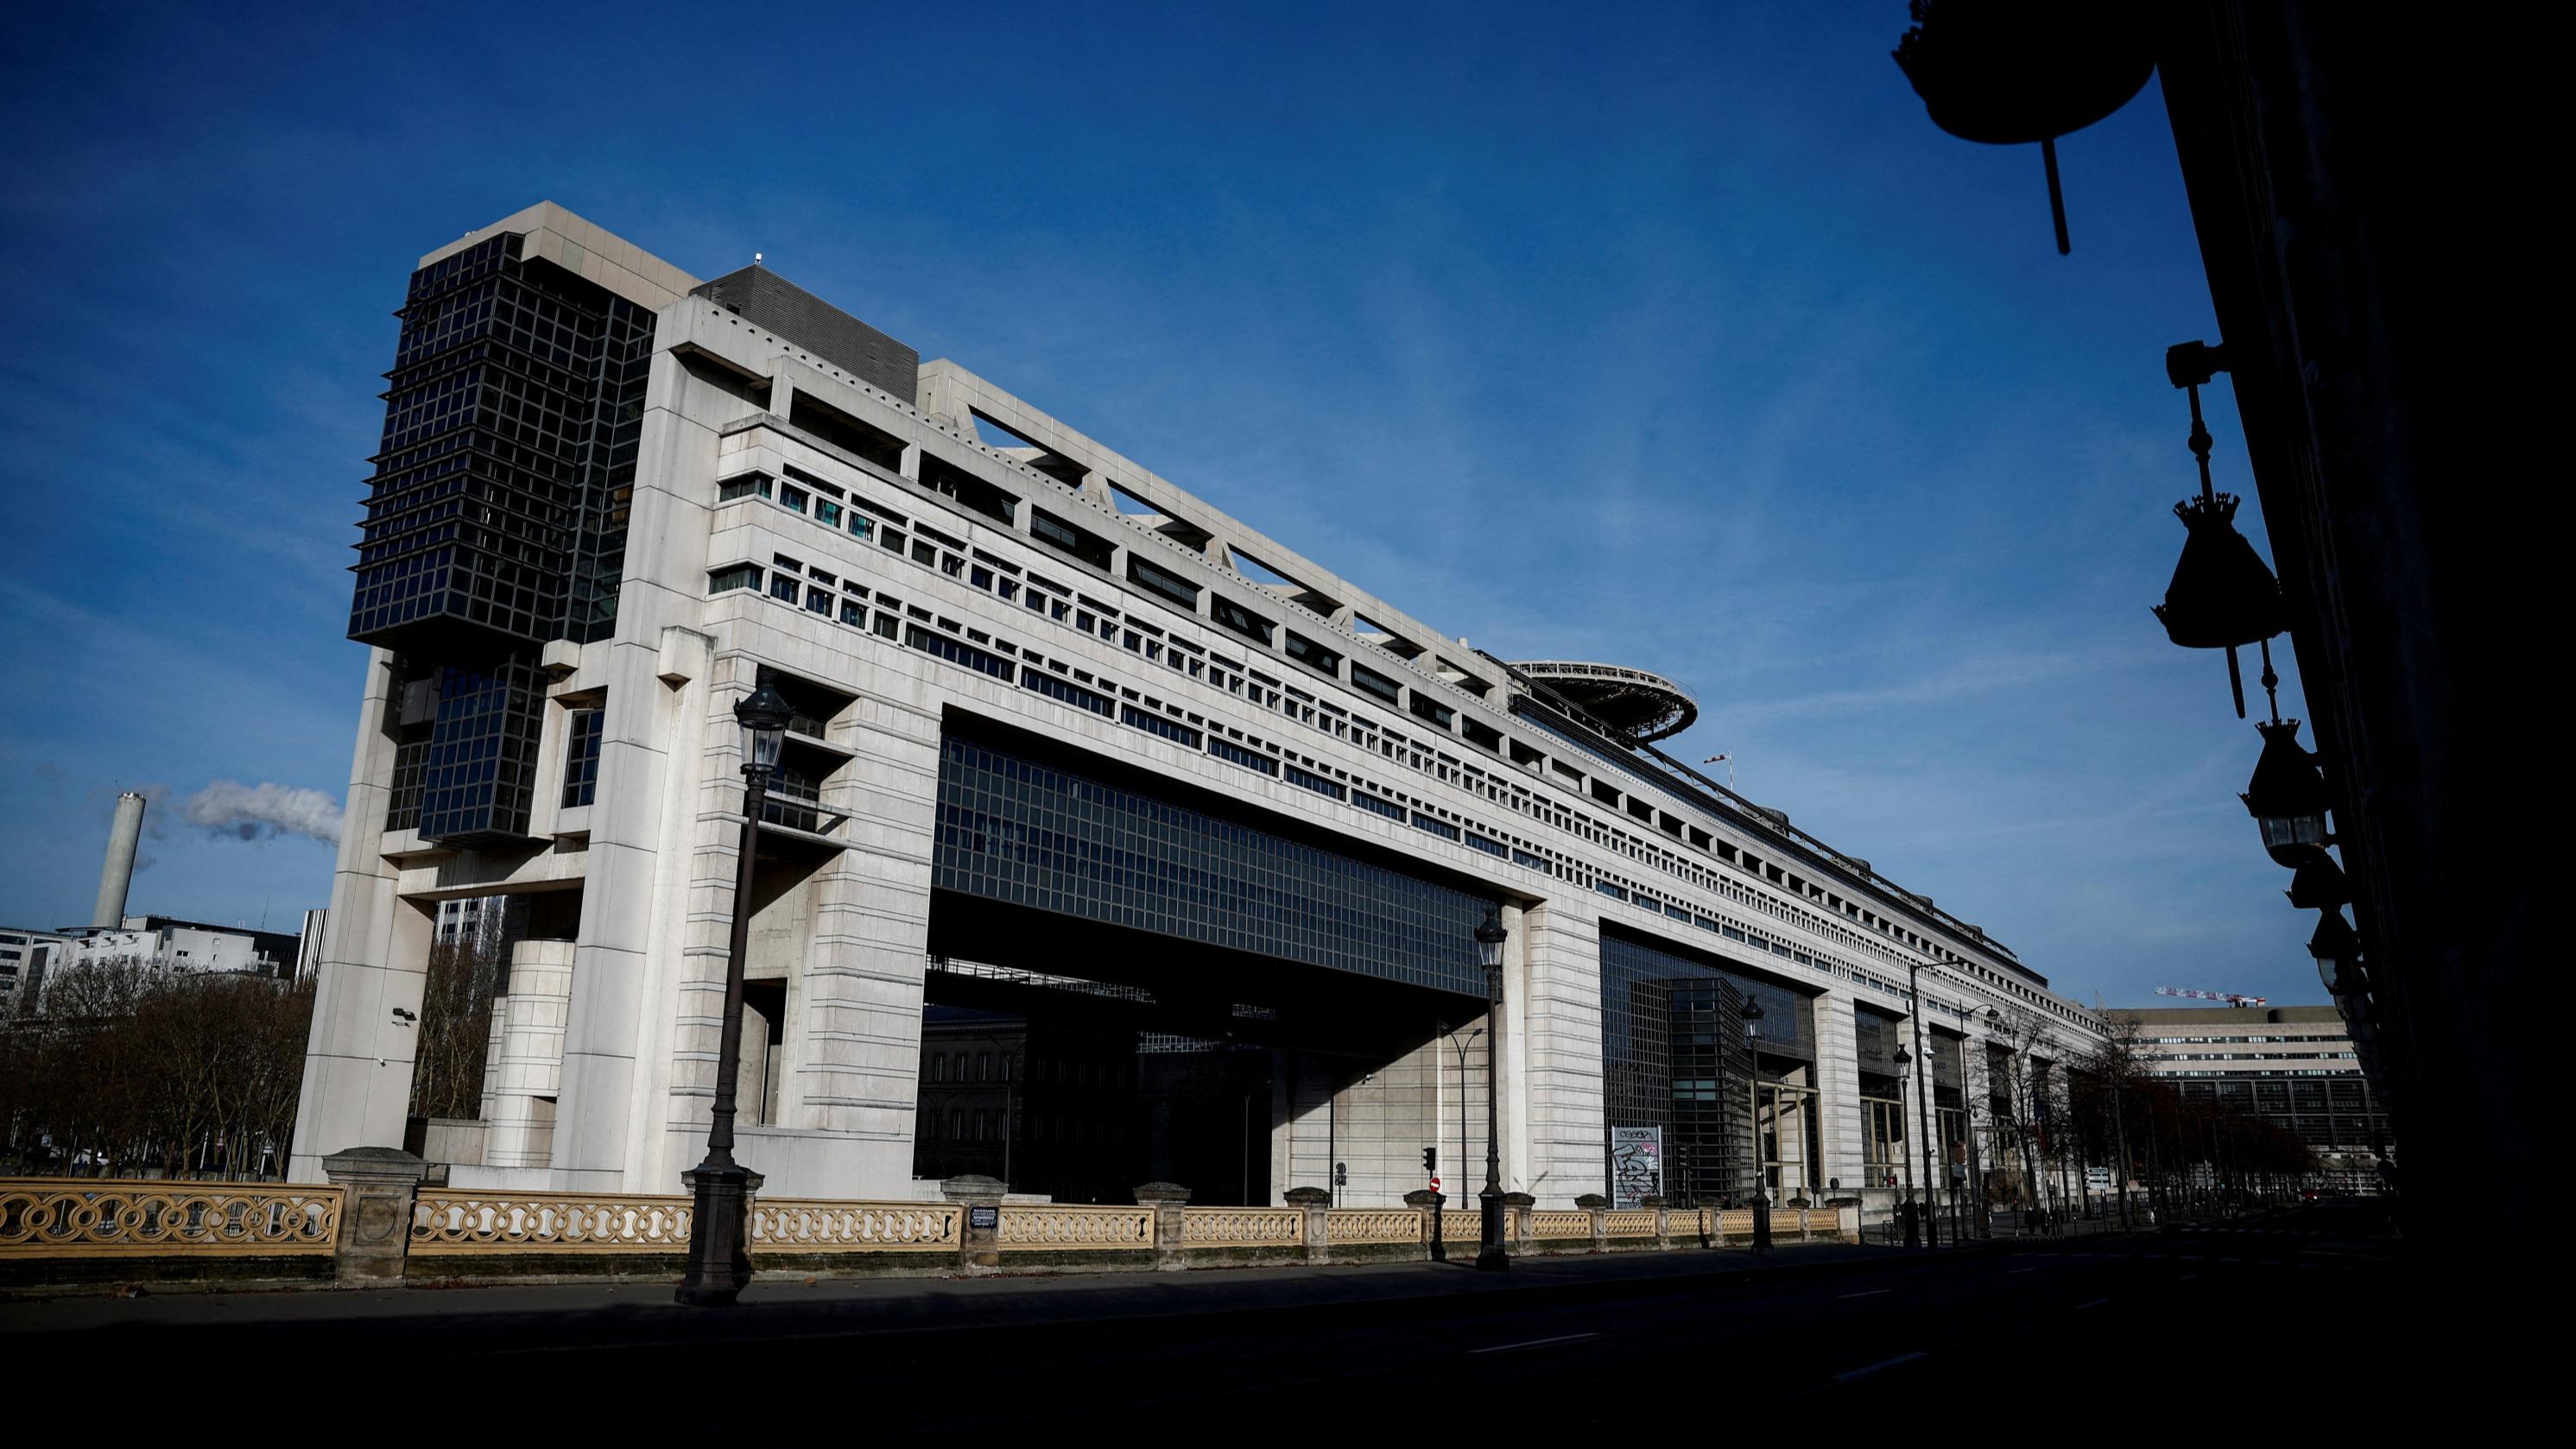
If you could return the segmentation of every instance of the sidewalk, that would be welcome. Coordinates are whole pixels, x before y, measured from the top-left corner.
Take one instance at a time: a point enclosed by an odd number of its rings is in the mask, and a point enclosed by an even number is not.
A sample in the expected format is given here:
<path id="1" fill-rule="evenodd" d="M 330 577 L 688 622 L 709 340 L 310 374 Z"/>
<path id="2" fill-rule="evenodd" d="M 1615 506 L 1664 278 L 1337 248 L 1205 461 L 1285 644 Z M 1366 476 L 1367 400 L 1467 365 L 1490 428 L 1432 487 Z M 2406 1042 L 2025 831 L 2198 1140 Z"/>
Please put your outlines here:
<path id="1" fill-rule="evenodd" d="M 728 1336 L 805 1336 L 1028 1327 L 1241 1313 L 1300 1314 L 1371 1304 L 1398 1311 L 1409 1302 L 1437 1311 L 1461 1299 L 1484 1295 L 1614 1296 L 1684 1281 L 1708 1286 L 1923 1263 L 1935 1255 L 1835 1244 L 1781 1247 L 1764 1259 L 1739 1248 L 1517 1258 L 1510 1273 L 1480 1273 L 1460 1262 L 970 1277 L 756 1281 L 727 1321 Z M 480 1339 L 653 1336 L 657 1324 L 706 1322 L 707 1312 L 674 1306 L 669 1283 L 625 1282 L 350 1291 L 193 1292 L 132 1298 L 82 1297 L 0 1302 L 0 1354 L 12 1353 L 46 1334 L 49 1349 L 71 1351 L 70 1336 L 151 1334 L 260 1327 L 330 1339 L 345 1333 L 427 1339 L 467 1332 Z"/>

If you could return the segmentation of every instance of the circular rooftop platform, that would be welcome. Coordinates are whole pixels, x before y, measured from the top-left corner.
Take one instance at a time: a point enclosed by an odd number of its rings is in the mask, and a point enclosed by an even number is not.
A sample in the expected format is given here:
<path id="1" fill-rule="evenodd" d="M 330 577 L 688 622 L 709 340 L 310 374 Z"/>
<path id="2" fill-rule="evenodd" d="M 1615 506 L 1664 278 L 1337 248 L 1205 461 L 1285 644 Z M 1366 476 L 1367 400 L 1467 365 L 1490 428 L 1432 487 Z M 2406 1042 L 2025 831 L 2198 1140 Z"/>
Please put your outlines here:
<path id="1" fill-rule="evenodd" d="M 1513 668 L 1569 698 L 1589 714 L 1640 742 L 1662 739 L 1687 728 L 1697 718 L 1697 703 L 1686 689 L 1662 676 L 1633 668 L 1589 662 L 1541 661 L 1514 663 Z"/>

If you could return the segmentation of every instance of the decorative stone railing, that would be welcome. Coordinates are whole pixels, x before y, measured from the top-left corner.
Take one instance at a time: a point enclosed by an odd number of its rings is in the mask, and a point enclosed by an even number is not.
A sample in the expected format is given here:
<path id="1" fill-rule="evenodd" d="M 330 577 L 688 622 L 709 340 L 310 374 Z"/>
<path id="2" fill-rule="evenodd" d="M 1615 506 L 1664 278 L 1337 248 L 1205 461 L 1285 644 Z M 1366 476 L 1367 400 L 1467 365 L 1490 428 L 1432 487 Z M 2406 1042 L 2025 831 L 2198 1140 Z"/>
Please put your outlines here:
<path id="1" fill-rule="evenodd" d="M 56 1257 L 185 1254 L 278 1255 L 331 1254 L 338 1240 L 345 1195 L 340 1187 L 252 1183 L 98 1179 L 0 1179 L 0 1256 Z"/>
<path id="2" fill-rule="evenodd" d="M 1154 1214 L 1151 1208 L 1004 1203 L 999 1221 L 999 1246 L 1002 1251 L 1149 1250 L 1154 1247 Z"/>
<path id="3" fill-rule="evenodd" d="M 687 1250 L 693 1205 L 687 1196 L 562 1192 L 482 1192 L 419 1187 L 420 1160 L 388 1149 L 355 1149 L 329 1158 L 334 1186 L 81 1179 L 0 1179 L 0 1281 L 42 1281 L 44 1260 L 180 1260 L 154 1272 L 187 1274 L 186 1259 L 225 1255 L 251 1265 L 279 1255 L 332 1256 L 342 1283 L 401 1283 L 409 1257 L 467 1276 L 570 1272 L 585 1258 L 612 1272 L 668 1272 Z M 1333 1208 L 1322 1189 L 1292 1189 L 1289 1207 L 1187 1206 L 1187 1189 L 1161 1182 L 1139 1189 L 1137 1206 L 1010 1202 L 991 1179 L 952 1179 L 944 1203 L 752 1198 L 747 1217 L 753 1263 L 811 1270 L 814 1255 L 921 1265 L 947 1271 L 993 1271 L 1009 1257 L 1098 1267 L 1352 1258 L 1418 1257 L 1431 1251 L 1435 1210 L 1448 1255 L 1473 1254 L 1482 1234 L 1478 1207 L 1435 1208 L 1427 1192 L 1404 1208 Z M 1505 1195 L 1506 1244 L 1514 1253 L 1631 1250 L 1745 1243 L 1755 1231 L 1750 1209 L 1613 1209 L 1595 1195 L 1573 1210 L 1537 1209 L 1525 1194 Z M 1774 1208 L 1774 1239 L 1857 1238 L 1856 1207 Z M 310 1277 L 321 1269 L 253 1269 L 270 1277 Z"/>
<path id="4" fill-rule="evenodd" d="M 1303 1247 L 1305 1212 L 1295 1208 L 1255 1208 L 1209 1207 L 1185 1209 L 1182 1246 L 1192 1249 L 1222 1247 Z"/>
<path id="5" fill-rule="evenodd" d="M 412 1219 L 409 1248 L 412 1255 L 530 1251 L 582 1253 L 683 1253 L 688 1247 L 691 1201 L 688 1197 L 541 1192 L 477 1193 L 426 1190 L 419 1192 Z"/>
<path id="6" fill-rule="evenodd" d="M 1325 1216 L 1328 1242 L 1336 1244 L 1409 1244 L 1423 1241 L 1425 1232 L 1424 1215 L 1420 1210 L 1408 1209 L 1340 1209 L 1328 1211 Z"/>

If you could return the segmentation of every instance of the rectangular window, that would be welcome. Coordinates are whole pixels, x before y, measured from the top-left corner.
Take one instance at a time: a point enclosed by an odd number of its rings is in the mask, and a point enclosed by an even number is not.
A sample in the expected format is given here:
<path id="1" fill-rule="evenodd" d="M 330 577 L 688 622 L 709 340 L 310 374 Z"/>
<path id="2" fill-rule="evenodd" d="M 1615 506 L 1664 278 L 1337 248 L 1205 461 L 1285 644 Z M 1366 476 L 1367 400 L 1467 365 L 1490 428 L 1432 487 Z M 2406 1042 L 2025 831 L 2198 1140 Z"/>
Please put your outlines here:
<path id="1" fill-rule="evenodd" d="M 1229 600 L 1221 598 L 1211 598 L 1210 617 L 1221 626 L 1266 645 L 1272 640 L 1272 622 Z"/>
<path id="2" fill-rule="evenodd" d="M 841 504 L 827 500 L 817 499 L 814 504 L 813 516 L 817 522 L 830 527 L 838 528 L 841 522 L 843 509 Z"/>
<path id="3" fill-rule="evenodd" d="M 1443 729 L 1451 728 L 1454 720 L 1454 710 L 1419 692 L 1415 691 L 1410 702 L 1411 713 Z"/>
<path id="4" fill-rule="evenodd" d="M 1034 669 L 1022 668 L 1020 682 L 1024 687 L 1105 717 L 1113 715 L 1112 701 L 1105 696 Z"/>
<path id="5" fill-rule="evenodd" d="M 754 496 L 766 498 L 772 494 L 772 480 L 765 474 L 750 474 L 736 478 L 724 480 L 719 485 L 719 502 Z"/>
<path id="6" fill-rule="evenodd" d="M 1012 666 L 998 656 L 916 626 L 906 628 L 906 641 L 910 646 L 994 677 L 1008 679 Z"/>
<path id="7" fill-rule="evenodd" d="M 1194 613 L 1200 588 L 1170 572 L 1131 554 L 1129 562 L 1129 578 L 1150 591 Z"/>
<path id="8" fill-rule="evenodd" d="M 1408 813 L 1403 806 L 1362 791 L 1355 791 L 1351 797 L 1353 802 L 1364 809 L 1398 821 L 1407 820 Z"/>
<path id="9" fill-rule="evenodd" d="M 1415 811 L 1411 816 L 1411 824 L 1417 829 L 1442 836 L 1453 841 L 1459 840 L 1462 832 L 1455 826 Z"/>
<path id="10" fill-rule="evenodd" d="M 781 487 L 778 500 L 788 509 L 801 514 L 807 511 L 809 496 L 806 490 L 792 485 Z"/>
<path id="11" fill-rule="evenodd" d="M 1289 657 L 1322 673 L 1338 677 L 1342 655 L 1293 631 L 1286 631 L 1284 647 Z"/>
<path id="12" fill-rule="evenodd" d="M 1199 748 L 1202 739 L 1201 732 L 1175 721 L 1132 706 L 1122 708 L 1122 720 L 1128 725 L 1163 737 L 1193 748 Z"/>
<path id="13" fill-rule="evenodd" d="M 596 709 L 573 710 L 568 715 L 566 738 L 566 763 L 561 803 L 566 809 L 588 806 L 594 802 L 600 748 L 603 711 Z"/>
<path id="14" fill-rule="evenodd" d="M 1293 765 L 1285 767 L 1284 775 L 1288 782 L 1338 800 L 1346 799 L 1348 792 L 1343 785 Z"/>
<path id="15" fill-rule="evenodd" d="M 1110 568 L 1114 550 L 1111 544 L 1042 509 L 1032 509 L 1030 532 L 1040 542 L 1103 570 Z"/>
<path id="16" fill-rule="evenodd" d="M 1351 668 L 1351 681 L 1354 686 L 1391 704 L 1401 704 L 1402 691 L 1398 681 L 1354 662 Z"/>
<path id="17" fill-rule="evenodd" d="M 804 607 L 809 611 L 828 616 L 833 612 L 834 595 L 825 589 L 809 586 L 805 591 Z"/>
<path id="18" fill-rule="evenodd" d="M 799 581 L 783 572 L 772 576 L 769 592 L 771 596 L 791 603 L 796 602 L 799 596 Z"/>
<path id="19" fill-rule="evenodd" d="M 1462 723 L 1462 732 L 1470 742 L 1489 751 L 1500 753 L 1503 748 L 1503 737 L 1498 730 L 1470 719 Z"/>
<path id="20" fill-rule="evenodd" d="M 1509 857 L 1510 850 L 1502 843 L 1468 831 L 1464 838 L 1466 844 L 1483 852 L 1500 857 Z"/>
<path id="21" fill-rule="evenodd" d="M 843 624 L 864 628 L 867 621 L 867 611 L 861 603 L 845 599 L 839 605 L 839 619 Z"/>
<path id="22" fill-rule="evenodd" d="M 1278 774 L 1278 762 L 1268 756 L 1243 748 L 1223 739 L 1210 738 L 1206 744 L 1207 752 L 1216 757 L 1250 770 L 1270 775 Z"/>
<path id="23" fill-rule="evenodd" d="M 710 595 L 741 589 L 757 589 L 761 587 L 763 570 L 747 563 L 714 571 L 709 574 L 708 591 Z"/>

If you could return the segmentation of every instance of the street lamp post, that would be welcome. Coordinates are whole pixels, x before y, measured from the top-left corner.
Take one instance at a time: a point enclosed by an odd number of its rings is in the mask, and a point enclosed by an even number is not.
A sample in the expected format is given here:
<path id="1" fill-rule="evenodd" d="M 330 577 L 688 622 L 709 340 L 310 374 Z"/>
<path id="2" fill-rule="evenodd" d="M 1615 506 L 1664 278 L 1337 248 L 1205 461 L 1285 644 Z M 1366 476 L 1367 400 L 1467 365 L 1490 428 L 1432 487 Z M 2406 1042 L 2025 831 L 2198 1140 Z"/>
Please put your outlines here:
<path id="1" fill-rule="evenodd" d="M 1924 1090 L 1917 1094 L 1918 1134 L 1922 1139 L 1919 1150 L 1924 1161 L 1927 1199 L 1933 1199 L 1937 1178 L 1933 1161 L 1929 1112 L 1931 1085 L 1928 1079 L 1930 1060 L 1924 1054 L 1923 1021 L 1923 1005 L 1920 988 L 1920 973 L 1925 962 L 1909 962 L 1909 991 L 1916 1056 L 1924 1060 L 1927 1072 Z M 1925 1222 L 1927 1246 L 1938 1247 L 1937 1217 Z"/>
<path id="2" fill-rule="evenodd" d="M 1913 1154 L 1899 1150 L 1905 1164 L 1905 1195 L 1903 1216 L 1906 1247 L 1912 1248 L 1920 1246 L 1920 1230 L 1915 1208 Z M 1910 1074 L 1909 1070 L 1913 1057 L 1900 1042 L 1895 1051 L 1893 1059 L 1899 1075 L 1900 1098 L 1898 1119 L 1901 1126 Z M 1926 1183 L 1927 1198 L 1935 1191 L 1933 1184 Z"/>
<path id="3" fill-rule="evenodd" d="M 1759 1102 L 1760 1069 L 1758 1060 L 1759 1022 L 1764 1010 L 1748 992 L 1742 1010 L 1747 1038 L 1748 1062 L 1748 1095 L 1751 1112 L 1754 1194 L 1752 1206 L 1754 1217 L 1753 1251 L 1758 1254 L 1768 1253 L 1772 1247 L 1767 1175 L 1764 1161 Z"/>
<path id="4" fill-rule="evenodd" d="M 734 708 L 743 735 L 745 802 L 738 857 L 719 1053 L 706 1159 L 686 1175 L 693 1194 L 689 1250 L 684 1277 L 675 1297 L 684 1306 L 721 1306 L 733 1304 L 750 1279 L 746 1211 L 750 1173 L 733 1159 L 744 976 L 758 827 L 764 812 L 768 778 L 777 765 L 784 731 L 793 713 L 787 701 L 765 682 Z"/>
<path id="5" fill-rule="evenodd" d="M 1504 1007 L 1502 969 L 1507 932 L 1501 923 L 1499 906 L 1493 906 L 1474 933 L 1480 964 L 1485 972 L 1488 990 L 1488 1126 L 1485 1181 L 1479 1195 L 1481 1215 L 1481 1243 L 1475 1266 L 1480 1270 L 1507 1271 L 1510 1265 L 1504 1242 L 1503 1211 L 1499 1151 L 1499 1045 Z"/>

